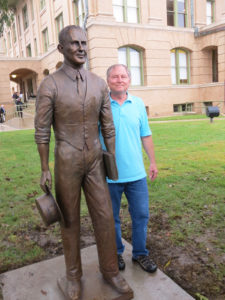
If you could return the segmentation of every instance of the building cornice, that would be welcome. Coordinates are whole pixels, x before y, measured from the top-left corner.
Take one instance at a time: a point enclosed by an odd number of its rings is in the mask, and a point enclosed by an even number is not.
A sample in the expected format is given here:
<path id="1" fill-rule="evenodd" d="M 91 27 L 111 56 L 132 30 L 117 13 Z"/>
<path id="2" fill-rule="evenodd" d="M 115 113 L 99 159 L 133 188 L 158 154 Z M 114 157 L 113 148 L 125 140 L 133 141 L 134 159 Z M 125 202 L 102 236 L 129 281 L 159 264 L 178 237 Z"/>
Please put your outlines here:
<path id="1" fill-rule="evenodd" d="M 108 22 L 104 20 L 99 20 L 89 19 L 87 23 L 87 29 L 93 26 L 104 26 L 116 28 L 129 28 L 144 29 L 149 30 L 149 29 L 161 31 L 165 31 L 180 32 L 184 33 L 185 32 L 194 34 L 194 28 L 184 28 L 169 26 L 155 26 L 147 24 L 143 25 L 144 24 L 134 23 L 136 24 L 130 23 L 126 23 L 112 22 Z"/>
<path id="2" fill-rule="evenodd" d="M 132 91 L 137 91 L 154 90 L 166 90 L 171 89 L 169 90 L 178 89 L 195 89 L 202 88 L 213 87 L 224 86 L 224 82 L 218 82 L 216 83 L 206 83 L 202 84 L 184 85 L 167 85 L 161 86 L 163 85 L 157 86 L 144 86 L 130 87 L 129 90 Z"/>

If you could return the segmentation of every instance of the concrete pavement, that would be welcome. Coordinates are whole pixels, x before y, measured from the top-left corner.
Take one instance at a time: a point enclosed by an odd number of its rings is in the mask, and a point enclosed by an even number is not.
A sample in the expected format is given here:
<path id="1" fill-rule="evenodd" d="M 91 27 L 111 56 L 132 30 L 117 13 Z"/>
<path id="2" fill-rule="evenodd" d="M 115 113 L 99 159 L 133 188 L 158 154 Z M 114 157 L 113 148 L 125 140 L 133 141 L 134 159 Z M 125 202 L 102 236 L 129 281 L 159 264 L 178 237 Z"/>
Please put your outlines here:
<path id="1" fill-rule="evenodd" d="M 1 274 L 0 277 L 0 285 L 3 289 L 3 299 L 6 300 L 63 300 L 64 298 L 61 292 L 57 286 L 57 279 L 65 274 L 64 256 L 60 256 L 55 258 Z M 131 250 L 131 245 L 124 241 L 126 248 L 124 258 L 126 262 L 126 269 L 121 273 L 132 288 L 134 292 L 134 300 L 190 300 L 194 299 L 161 271 L 159 270 L 154 274 L 149 274 L 145 272 L 137 265 L 132 263 L 131 259 L 132 255 Z M 118 293 L 113 290 L 103 279 L 99 271 L 97 253 L 95 245 L 82 249 L 81 253 L 82 257 L 83 274 L 82 281 L 82 300 L 117 300 L 121 299 Z"/>

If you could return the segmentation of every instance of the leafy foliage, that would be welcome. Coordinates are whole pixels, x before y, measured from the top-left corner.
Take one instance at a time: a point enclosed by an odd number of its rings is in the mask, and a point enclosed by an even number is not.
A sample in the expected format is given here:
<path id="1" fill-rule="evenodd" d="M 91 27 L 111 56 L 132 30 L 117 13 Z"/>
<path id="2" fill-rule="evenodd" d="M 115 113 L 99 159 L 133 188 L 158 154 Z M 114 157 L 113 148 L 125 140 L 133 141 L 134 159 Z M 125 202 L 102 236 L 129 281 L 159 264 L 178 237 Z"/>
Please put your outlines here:
<path id="1" fill-rule="evenodd" d="M 4 28 L 5 24 L 6 26 L 10 26 L 14 18 L 14 13 L 13 9 L 8 6 L 8 1 L 6 0 L 0 0 L 0 36 L 2 35 Z"/>

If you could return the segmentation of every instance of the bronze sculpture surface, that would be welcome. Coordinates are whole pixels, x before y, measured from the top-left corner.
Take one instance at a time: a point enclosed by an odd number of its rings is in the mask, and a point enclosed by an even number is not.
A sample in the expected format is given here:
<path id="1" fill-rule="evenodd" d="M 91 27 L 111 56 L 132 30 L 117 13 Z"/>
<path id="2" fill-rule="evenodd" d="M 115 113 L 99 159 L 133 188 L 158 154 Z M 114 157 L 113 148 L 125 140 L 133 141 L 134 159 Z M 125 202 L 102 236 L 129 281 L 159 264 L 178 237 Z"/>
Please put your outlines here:
<path id="1" fill-rule="evenodd" d="M 130 288 L 118 271 L 114 224 L 111 203 L 104 170 L 101 146 L 99 140 L 98 125 L 101 124 L 102 133 L 108 152 L 115 154 L 115 131 L 112 118 L 107 86 L 104 80 L 83 68 L 86 59 L 87 49 L 87 40 L 85 32 L 79 27 L 73 25 L 65 27 L 60 33 L 58 51 L 64 55 L 64 62 L 61 68 L 44 79 L 39 87 L 36 106 L 35 127 L 35 137 L 41 161 L 42 172 L 40 186 L 46 193 L 46 184 L 51 188 L 52 181 L 48 163 L 49 155 L 49 144 L 51 132 L 51 126 L 53 126 L 55 137 L 55 183 L 56 199 L 64 217 L 65 224 L 61 223 L 61 230 L 66 267 L 66 297 L 73 300 L 81 298 L 81 280 L 82 272 L 80 250 L 80 205 L 81 187 L 83 189 L 90 215 L 92 219 L 98 251 L 100 270 L 105 280 L 121 293 L 131 292 Z"/>

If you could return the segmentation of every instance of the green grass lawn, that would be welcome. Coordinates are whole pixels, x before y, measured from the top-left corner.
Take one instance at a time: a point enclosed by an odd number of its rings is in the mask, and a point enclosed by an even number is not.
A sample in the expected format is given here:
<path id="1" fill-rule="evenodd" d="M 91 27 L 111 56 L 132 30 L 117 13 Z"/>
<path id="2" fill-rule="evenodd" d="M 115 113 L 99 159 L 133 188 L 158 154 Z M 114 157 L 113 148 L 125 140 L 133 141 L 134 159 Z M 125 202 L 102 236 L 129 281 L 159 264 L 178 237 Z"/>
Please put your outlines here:
<path id="1" fill-rule="evenodd" d="M 191 114 L 189 115 L 177 115 L 166 117 L 159 117 L 149 118 L 150 122 L 159 121 L 164 121 L 181 120 L 185 120 L 202 119 L 210 119 L 204 114 Z M 220 115 L 219 118 L 224 118 L 224 116 Z M 218 118 L 213 119 L 215 120 Z"/>
<path id="2" fill-rule="evenodd" d="M 225 189 L 225 120 L 216 121 L 212 123 L 204 121 L 194 122 L 150 123 L 152 129 L 159 174 L 156 182 L 149 182 L 150 198 L 150 209 L 152 214 L 166 214 L 170 223 L 170 237 L 173 242 L 182 246 L 200 236 L 206 236 L 210 231 L 209 242 L 216 254 L 221 255 L 224 251 Z M 26 232 L 34 230 L 39 227 L 42 222 L 36 209 L 34 200 L 37 196 L 42 194 L 39 184 L 40 170 L 39 156 L 34 141 L 34 130 L 6 132 L 0 133 L 0 168 L 1 172 L 0 197 L 0 272 L 5 271 L 13 265 L 21 265 L 40 260 L 44 255 L 44 249 L 37 245 L 34 239 L 26 238 Z M 54 146 L 52 141 L 51 147 L 50 166 L 53 171 L 53 156 Z M 53 226 L 48 229 L 50 235 L 54 235 L 58 228 Z M 87 214 L 86 204 L 82 203 L 82 215 Z M 219 279 L 224 270 L 222 266 L 217 269 Z M 147 169 L 148 163 L 146 156 L 143 157 Z M 207 247 L 203 242 L 201 247 Z"/>
<path id="3" fill-rule="evenodd" d="M 200 235 L 205 233 L 209 228 L 214 234 L 215 249 L 219 251 L 225 251 L 224 245 L 225 193 L 225 120 L 212 123 L 204 122 L 167 123 L 163 124 L 151 124 L 153 135 L 159 172 L 159 177 L 155 182 L 149 183 L 151 199 L 151 206 L 156 210 L 166 212 L 173 227 L 173 233 L 172 237 L 177 242 L 183 242 L 194 235 Z M 146 166 L 147 164 L 147 158 L 145 157 Z"/>

